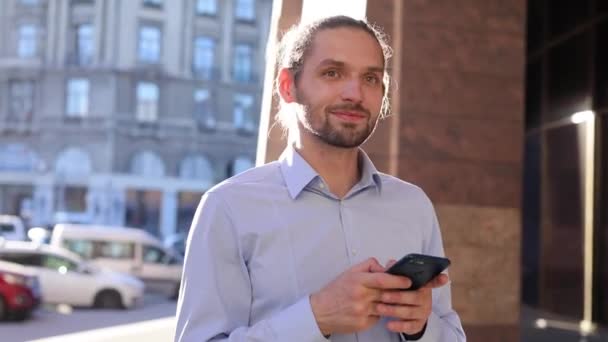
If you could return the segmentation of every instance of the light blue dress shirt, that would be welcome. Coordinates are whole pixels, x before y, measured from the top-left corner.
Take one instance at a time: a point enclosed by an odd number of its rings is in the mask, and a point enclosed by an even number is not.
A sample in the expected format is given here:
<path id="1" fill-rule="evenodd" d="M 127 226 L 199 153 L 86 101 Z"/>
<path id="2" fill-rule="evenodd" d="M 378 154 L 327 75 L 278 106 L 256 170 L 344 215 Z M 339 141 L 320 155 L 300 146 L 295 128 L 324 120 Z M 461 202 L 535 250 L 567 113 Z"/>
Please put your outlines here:
<path id="1" fill-rule="evenodd" d="M 432 204 L 420 188 L 391 176 L 378 172 L 365 153 L 360 150 L 361 179 L 342 200 L 329 192 L 323 180 L 292 147 L 288 147 L 279 160 L 247 171 L 223 182 L 205 193 L 196 212 L 188 239 L 180 297 L 178 303 L 175 342 L 214 341 L 269 341 L 289 342 L 328 341 L 318 329 L 308 297 L 352 266 L 374 256 L 383 266 L 389 259 L 399 259 L 407 253 L 420 253 L 440 256 L 444 255 L 439 227 Z M 433 307 L 424 336 L 419 341 L 466 341 L 458 314 L 452 309 L 450 284 L 433 291 Z M 330 341 L 366 342 L 403 341 L 403 337 L 386 329 L 386 319 L 382 319 L 375 325 L 362 333 L 344 335 L 333 334 Z"/>

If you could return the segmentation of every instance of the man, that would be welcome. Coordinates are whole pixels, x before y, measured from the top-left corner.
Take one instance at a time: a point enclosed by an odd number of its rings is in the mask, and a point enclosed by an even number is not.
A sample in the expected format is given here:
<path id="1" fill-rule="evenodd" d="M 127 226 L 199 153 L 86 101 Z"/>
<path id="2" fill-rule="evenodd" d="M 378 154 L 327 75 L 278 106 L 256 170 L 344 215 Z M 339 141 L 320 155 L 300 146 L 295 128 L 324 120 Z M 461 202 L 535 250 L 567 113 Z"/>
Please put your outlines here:
<path id="1" fill-rule="evenodd" d="M 382 35 L 365 22 L 339 15 L 294 28 L 283 38 L 276 88 L 281 101 L 281 120 L 289 131 L 289 143 L 280 160 L 245 172 L 218 185 L 205 194 L 195 215 L 188 242 L 178 313 L 176 341 L 371 341 L 466 341 L 458 315 L 453 311 L 447 274 L 442 274 L 417 291 L 403 291 L 411 285 L 409 278 L 385 274 L 386 266 L 409 252 L 443 256 L 442 240 L 432 204 L 418 187 L 379 172 L 359 146 L 371 135 L 387 102 L 388 82 L 386 69 L 390 51 Z"/>

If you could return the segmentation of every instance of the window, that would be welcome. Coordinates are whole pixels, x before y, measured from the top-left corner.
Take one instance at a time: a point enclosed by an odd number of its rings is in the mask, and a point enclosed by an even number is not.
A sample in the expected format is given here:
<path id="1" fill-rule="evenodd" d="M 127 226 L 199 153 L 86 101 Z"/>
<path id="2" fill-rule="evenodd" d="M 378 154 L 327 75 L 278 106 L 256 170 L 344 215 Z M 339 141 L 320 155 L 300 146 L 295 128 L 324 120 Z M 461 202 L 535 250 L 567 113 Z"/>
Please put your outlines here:
<path id="1" fill-rule="evenodd" d="M 247 82 L 251 80 L 252 58 L 253 50 L 251 45 L 247 44 L 237 44 L 234 49 L 233 64 L 233 76 L 234 80 L 241 82 Z"/>
<path id="2" fill-rule="evenodd" d="M 236 94 L 234 98 L 233 121 L 234 128 L 247 130 L 253 130 L 253 123 L 250 112 L 253 104 L 253 98 L 251 95 L 243 94 Z"/>
<path id="3" fill-rule="evenodd" d="M 141 27 L 139 32 L 139 36 L 138 55 L 139 61 L 146 63 L 157 63 L 160 61 L 161 41 L 161 32 L 159 27 L 147 25 Z"/>
<path id="4" fill-rule="evenodd" d="M 98 257 L 102 258 L 121 259 L 132 259 L 134 256 L 134 243 L 123 242 L 110 241 L 106 242 L 99 242 L 99 252 Z"/>
<path id="5" fill-rule="evenodd" d="M 53 255 L 44 255 L 42 258 L 42 266 L 46 268 L 56 270 L 64 275 L 68 271 L 74 271 L 78 269 L 77 264 L 65 258 L 59 256 Z"/>
<path id="6" fill-rule="evenodd" d="M 136 116 L 138 121 L 143 122 L 156 122 L 158 115 L 158 110 L 159 90 L 157 85 L 153 83 L 147 82 L 140 82 L 137 87 L 137 109 Z"/>
<path id="7" fill-rule="evenodd" d="M 161 249 L 157 247 L 145 245 L 143 249 L 143 259 L 144 263 L 163 263 L 165 260 L 167 256 L 165 252 Z"/>
<path id="8" fill-rule="evenodd" d="M 18 52 L 18 56 L 22 58 L 27 58 L 34 57 L 37 52 L 37 29 L 35 25 L 31 24 L 22 24 L 19 28 Z"/>
<path id="9" fill-rule="evenodd" d="M 76 26 L 76 45 L 77 61 L 79 65 L 86 65 L 91 63 L 92 61 L 94 51 L 93 36 L 93 28 L 91 24 L 81 24 Z"/>
<path id="10" fill-rule="evenodd" d="M 92 171 L 92 163 L 88 153 L 84 150 L 78 147 L 68 147 L 59 154 L 55 162 L 55 173 L 63 175 L 70 178 L 77 178 L 89 175 Z"/>
<path id="11" fill-rule="evenodd" d="M 215 42 L 212 38 L 208 37 L 196 37 L 194 44 L 193 69 L 196 76 L 206 79 L 212 79 L 214 75 L 213 75 L 215 55 Z"/>
<path id="12" fill-rule="evenodd" d="M 13 224 L 5 223 L 0 223 L 0 233 L 14 233 L 16 230 L 14 225 Z"/>
<path id="13" fill-rule="evenodd" d="M 10 113 L 11 119 L 18 121 L 25 121 L 30 120 L 33 112 L 34 90 L 34 84 L 30 81 L 12 81 L 10 84 Z"/>
<path id="14" fill-rule="evenodd" d="M 89 109 L 89 81 L 86 79 L 75 78 L 77 79 L 71 79 L 68 81 L 67 98 L 67 106 L 66 111 L 68 117 L 83 117 L 88 115 Z"/>
<path id="15" fill-rule="evenodd" d="M 253 21 L 255 18 L 255 0 L 237 0 L 235 10 L 235 16 L 237 20 L 246 21 Z"/>
<path id="16" fill-rule="evenodd" d="M 249 158 L 244 156 L 239 156 L 230 163 L 228 167 L 228 177 L 230 177 L 236 175 L 245 171 L 255 166 L 254 162 Z"/>
<path id="17" fill-rule="evenodd" d="M 213 16 L 217 14 L 217 0 L 197 0 L 196 5 L 196 13 L 200 15 L 208 15 Z"/>
<path id="18" fill-rule="evenodd" d="M 201 125 L 206 128 L 214 128 L 216 123 L 212 106 L 210 93 L 209 90 L 203 89 L 199 89 L 194 92 L 194 116 L 199 125 Z"/>
<path id="19" fill-rule="evenodd" d="M 42 259 L 40 254 L 34 253 L 5 252 L 5 253 L 0 254 L 0 259 L 11 262 L 19 264 L 26 266 L 40 266 L 42 263 Z"/>
<path id="20" fill-rule="evenodd" d="M 214 173 L 211 164 L 208 159 L 203 156 L 188 156 L 181 161 L 179 170 L 179 174 L 180 178 L 185 179 L 197 179 L 206 181 L 213 182 L 214 178 Z"/>
<path id="21" fill-rule="evenodd" d="M 43 162 L 34 151 L 31 150 L 27 145 L 20 143 L 10 143 L 5 145 L 0 145 L 0 170 L 5 171 L 34 172 L 38 169 Z"/>
<path id="22" fill-rule="evenodd" d="M 20 3 L 23 5 L 31 5 L 29 6 L 37 5 L 39 4 L 39 0 L 20 0 Z"/>
<path id="23" fill-rule="evenodd" d="M 143 5 L 147 7 L 161 8 L 163 3 L 162 0 L 143 0 Z"/>
<path id="24" fill-rule="evenodd" d="M 63 242 L 63 247 L 77 254 L 86 259 L 90 259 L 94 257 L 94 245 L 92 241 L 84 240 L 77 240 L 65 239 Z"/>
<path id="25" fill-rule="evenodd" d="M 136 154 L 131 161 L 130 171 L 133 174 L 153 178 L 158 178 L 163 177 L 165 172 L 165 168 L 164 164 L 162 160 L 156 153 L 148 151 L 144 151 Z"/>

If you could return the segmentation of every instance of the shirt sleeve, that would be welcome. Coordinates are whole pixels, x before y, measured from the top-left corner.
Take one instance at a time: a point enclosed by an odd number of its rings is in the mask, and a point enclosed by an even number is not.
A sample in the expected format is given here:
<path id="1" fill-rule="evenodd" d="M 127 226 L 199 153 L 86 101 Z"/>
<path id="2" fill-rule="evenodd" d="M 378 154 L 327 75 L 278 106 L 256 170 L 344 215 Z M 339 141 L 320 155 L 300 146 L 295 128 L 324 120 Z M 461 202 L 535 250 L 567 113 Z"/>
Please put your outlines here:
<path id="1" fill-rule="evenodd" d="M 239 246 L 237 233 L 229 215 L 227 206 L 218 193 L 212 191 L 206 193 L 201 200 L 194 217 L 187 243 L 181 289 L 177 307 L 177 326 L 174 340 L 179 342 L 222 341 L 328 341 L 321 333 L 314 317 L 308 295 L 274 315 L 251 325 L 249 324 L 252 299 L 251 285 L 248 271 Z"/>
<path id="2" fill-rule="evenodd" d="M 452 308 L 451 291 L 451 284 L 449 283 L 444 286 L 433 290 L 433 302 L 432 311 L 427 321 L 426 330 L 421 338 L 416 340 L 419 342 L 443 341 L 448 342 L 466 342 L 466 337 L 459 316 Z M 423 253 L 436 256 L 445 256 L 439 224 L 433 206 L 427 196 L 428 206 L 428 217 L 430 229 L 423 243 Z M 402 341 L 408 340 L 400 334 Z"/>

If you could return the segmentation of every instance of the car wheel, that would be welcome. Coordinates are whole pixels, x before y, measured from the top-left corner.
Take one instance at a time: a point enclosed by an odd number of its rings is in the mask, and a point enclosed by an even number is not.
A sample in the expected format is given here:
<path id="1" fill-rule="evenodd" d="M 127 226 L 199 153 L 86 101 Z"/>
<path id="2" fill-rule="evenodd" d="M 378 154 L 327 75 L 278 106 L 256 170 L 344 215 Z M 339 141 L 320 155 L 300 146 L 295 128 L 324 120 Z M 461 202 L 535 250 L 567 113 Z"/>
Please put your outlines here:
<path id="1" fill-rule="evenodd" d="M 109 309 L 118 309 L 123 308 L 123 305 L 121 295 L 117 291 L 113 290 L 103 290 L 96 295 L 94 303 L 94 306 L 98 308 Z"/>
<path id="2" fill-rule="evenodd" d="M 4 320 L 7 316 L 7 307 L 4 299 L 0 294 L 0 320 Z"/>

